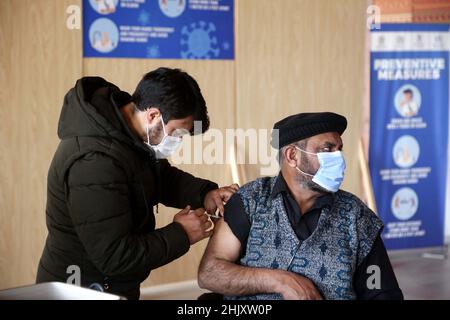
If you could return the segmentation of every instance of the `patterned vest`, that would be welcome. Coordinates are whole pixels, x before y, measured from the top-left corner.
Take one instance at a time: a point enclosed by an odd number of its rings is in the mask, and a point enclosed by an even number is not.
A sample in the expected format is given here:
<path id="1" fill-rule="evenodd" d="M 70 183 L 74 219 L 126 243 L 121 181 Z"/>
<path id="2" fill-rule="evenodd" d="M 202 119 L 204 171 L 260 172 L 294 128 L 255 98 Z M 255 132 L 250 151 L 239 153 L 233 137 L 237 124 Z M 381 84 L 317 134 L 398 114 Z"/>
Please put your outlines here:
<path id="1" fill-rule="evenodd" d="M 360 200 L 355 196 L 347 192 L 339 190 L 335 195 L 332 208 L 323 208 L 316 228 L 310 237 L 302 242 L 298 239 L 291 225 L 284 207 L 282 195 L 271 198 L 272 190 L 278 177 L 261 178 L 251 182 L 239 189 L 238 193 L 242 199 L 245 211 L 249 219 L 251 226 L 245 254 L 240 261 L 241 266 L 287 270 L 306 277 L 314 283 L 325 299 L 356 299 L 353 284 L 353 276 L 356 268 L 369 253 L 373 243 L 383 226 L 379 218 Z M 269 293 L 252 296 L 224 297 L 231 300 L 246 299 L 282 299 L 281 295 L 276 293 Z"/>

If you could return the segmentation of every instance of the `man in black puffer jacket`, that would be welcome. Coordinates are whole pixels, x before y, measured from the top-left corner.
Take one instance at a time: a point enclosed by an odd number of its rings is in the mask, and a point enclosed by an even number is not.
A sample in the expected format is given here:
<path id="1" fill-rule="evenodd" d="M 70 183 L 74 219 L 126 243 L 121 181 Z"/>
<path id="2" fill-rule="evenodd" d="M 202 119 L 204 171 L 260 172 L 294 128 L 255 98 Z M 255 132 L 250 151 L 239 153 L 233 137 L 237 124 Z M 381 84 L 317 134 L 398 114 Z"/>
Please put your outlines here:
<path id="1" fill-rule="evenodd" d="M 211 224 L 205 212 L 213 213 L 217 208 L 223 213 L 223 205 L 237 189 L 236 185 L 220 188 L 215 183 L 195 177 L 172 166 L 164 159 L 172 154 L 181 143 L 181 133 L 194 134 L 194 121 L 201 121 L 201 134 L 209 128 L 209 121 L 206 105 L 196 81 L 186 73 L 177 69 L 160 68 L 145 75 L 132 96 L 100 77 L 86 77 L 78 80 L 75 86 L 66 94 L 58 126 L 58 135 L 61 140 L 49 169 L 46 216 L 48 236 L 38 269 L 37 282 L 58 281 L 62 282 L 73 281 L 72 273 L 78 270 L 80 275 L 78 283 L 86 287 L 94 287 L 132 299 L 139 299 L 140 283 L 148 277 L 151 270 L 166 264 L 186 253 L 191 245 L 209 236 Z M 158 203 L 184 209 L 175 215 L 173 223 L 156 230 L 153 209 Z"/>

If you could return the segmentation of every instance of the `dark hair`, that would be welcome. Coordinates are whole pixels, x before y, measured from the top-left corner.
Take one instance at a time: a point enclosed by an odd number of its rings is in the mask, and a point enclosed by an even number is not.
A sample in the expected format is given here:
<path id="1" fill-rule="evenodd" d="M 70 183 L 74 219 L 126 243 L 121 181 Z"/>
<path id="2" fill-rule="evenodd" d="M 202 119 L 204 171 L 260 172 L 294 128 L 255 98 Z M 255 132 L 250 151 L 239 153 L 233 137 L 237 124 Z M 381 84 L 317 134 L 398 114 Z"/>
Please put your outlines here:
<path id="1" fill-rule="evenodd" d="M 406 89 L 402 92 L 405 94 L 409 93 L 409 94 L 413 95 L 413 91 L 410 89 Z"/>
<path id="2" fill-rule="evenodd" d="M 195 121 L 201 121 L 202 125 L 202 133 L 207 131 L 210 124 L 206 104 L 199 87 L 196 81 L 188 74 L 180 69 L 163 68 L 159 68 L 146 74 L 138 84 L 135 91 L 132 96 L 132 100 L 141 112 L 151 107 L 155 107 L 159 109 L 166 124 L 169 120 L 176 119 L 182 119 L 192 115 Z M 190 134 L 195 134 L 192 129 Z"/>

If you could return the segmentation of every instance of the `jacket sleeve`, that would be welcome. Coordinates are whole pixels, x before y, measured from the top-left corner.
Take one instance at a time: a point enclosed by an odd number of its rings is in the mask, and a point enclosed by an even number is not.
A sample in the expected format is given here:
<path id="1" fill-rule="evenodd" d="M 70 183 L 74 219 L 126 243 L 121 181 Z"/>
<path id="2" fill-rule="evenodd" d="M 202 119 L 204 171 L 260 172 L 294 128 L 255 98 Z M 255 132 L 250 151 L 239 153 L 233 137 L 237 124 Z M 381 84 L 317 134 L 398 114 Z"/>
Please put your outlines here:
<path id="1" fill-rule="evenodd" d="M 132 219 L 133 213 L 129 201 L 129 189 L 125 173 L 115 160 L 108 156 L 100 153 L 91 153 L 76 161 L 71 167 L 66 177 L 66 194 L 69 211 L 77 234 L 92 262 L 105 276 L 129 275 L 146 277 L 151 270 L 166 264 L 181 256 L 189 250 L 189 240 L 182 226 L 177 223 L 172 223 L 160 229 L 142 234 L 134 233 Z"/>
<path id="2" fill-rule="evenodd" d="M 166 206 L 178 208 L 183 208 L 189 205 L 194 209 L 203 207 L 204 198 L 208 192 L 218 188 L 217 184 L 207 180 L 195 177 L 190 174 L 170 165 L 170 163 L 166 160 L 159 160 L 159 164 L 161 187 L 161 202 Z"/>

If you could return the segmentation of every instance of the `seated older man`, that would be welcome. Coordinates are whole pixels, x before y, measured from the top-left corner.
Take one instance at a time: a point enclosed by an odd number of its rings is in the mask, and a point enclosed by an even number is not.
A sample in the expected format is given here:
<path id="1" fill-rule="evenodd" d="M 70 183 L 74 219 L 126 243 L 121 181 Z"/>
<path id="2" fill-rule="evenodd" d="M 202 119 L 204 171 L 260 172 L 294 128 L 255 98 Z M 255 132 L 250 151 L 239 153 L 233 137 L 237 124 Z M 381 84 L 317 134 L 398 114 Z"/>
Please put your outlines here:
<path id="1" fill-rule="evenodd" d="M 279 147 L 279 156 L 281 171 L 278 176 L 260 178 L 245 185 L 226 203 L 224 219 L 216 223 L 215 232 L 208 245 L 199 268 L 199 286 L 223 295 L 227 299 L 404 299 L 399 287 L 380 234 L 383 226 L 378 217 L 360 200 L 354 195 L 339 189 L 344 177 L 345 163 L 342 153 L 343 144 L 341 136 L 347 125 L 346 117 L 333 113 L 320 113 L 304 113 L 291 116 L 276 123 L 273 129 L 278 129 L 279 140 L 272 138 L 272 146 Z"/>

